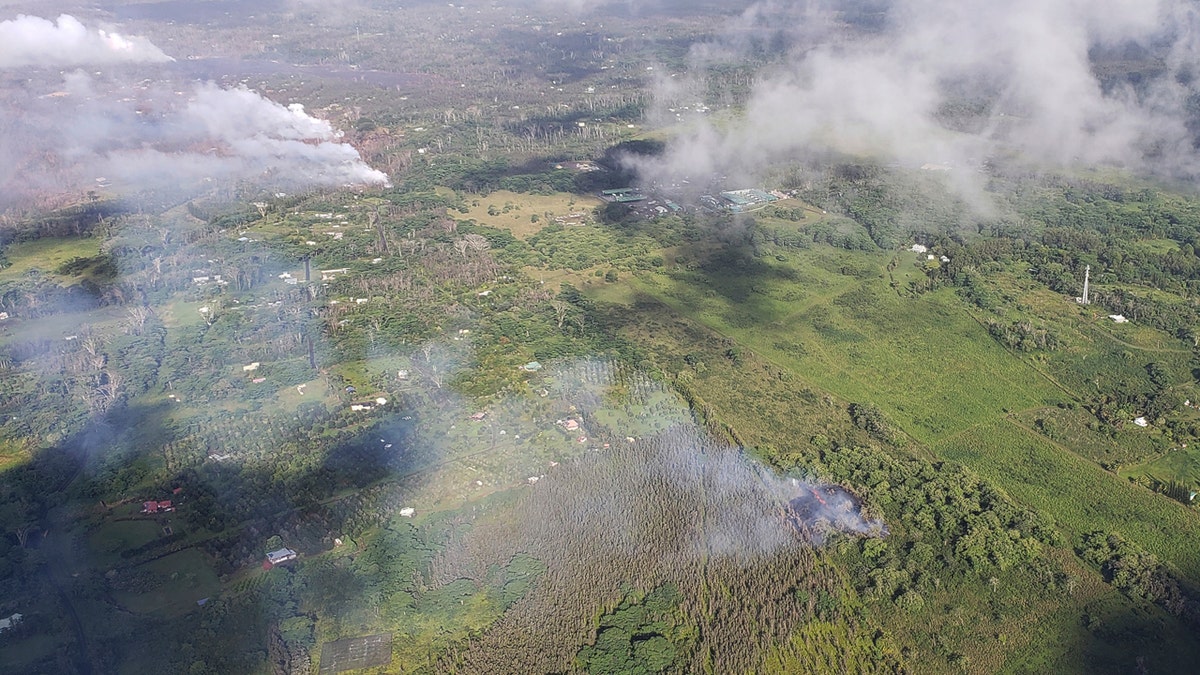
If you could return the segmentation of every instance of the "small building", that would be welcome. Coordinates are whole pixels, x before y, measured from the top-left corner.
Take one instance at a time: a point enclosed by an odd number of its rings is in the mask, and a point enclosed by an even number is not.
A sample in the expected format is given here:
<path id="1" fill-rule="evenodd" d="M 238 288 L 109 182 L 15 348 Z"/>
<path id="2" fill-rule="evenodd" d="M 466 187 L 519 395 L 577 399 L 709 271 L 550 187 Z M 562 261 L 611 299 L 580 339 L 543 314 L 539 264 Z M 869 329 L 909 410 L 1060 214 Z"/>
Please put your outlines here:
<path id="1" fill-rule="evenodd" d="M 923 254 L 927 253 L 928 249 L 926 246 L 919 244 L 914 244 L 910 247 L 909 251 L 920 254 Z"/>
<path id="2" fill-rule="evenodd" d="M 579 429 L 579 424 L 577 420 L 573 419 L 568 419 L 563 423 L 564 428 L 568 431 L 574 431 Z"/>
<path id="3" fill-rule="evenodd" d="M 483 411 L 472 414 L 469 419 L 473 421 L 482 421 L 487 415 L 487 413 Z"/>
<path id="4" fill-rule="evenodd" d="M 267 561 L 273 565 L 276 565 L 297 559 L 298 555 L 295 551 L 287 548 L 283 548 L 267 553 Z"/>
<path id="5" fill-rule="evenodd" d="M 411 507 L 407 507 L 400 509 L 399 513 L 402 517 L 411 518 L 415 515 L 415 508 Z"/>
<path id="6" fill-rule="evenodd" d="M 532 361 L 522 366 L 522 369 L 527 372 L 537 372 L 541 370 L 543 365 L 536 361 Z"/>
<path id="7" fill-rule="evenodd" d="M 374 409 L 374 405 L 369 402 L 357 402 L 351 404 L 350 409 L 355 412 L 362 411 L 369 411 Z"/>
<path id="8" fill-rule="evenodd" d="M 243 372 L 251 372 L 257 370 L 260 366 L 260 362 L 253 362 L 253 363 L 243 366 L 242 369 Z"/>
<path id="9" fill-rule="evenodd" d="M 1149 426 L 1148 420 L 1144 417 L 1138 417 L 1133 420 L 1134 424 L 1140 427 L 1144 428 Z"/>
<path id="10" fill-rule="evenodd" d="M 601 199 L 607 202 L 614 203 L 631 203 L 645 200 L 647 197 L 635 188 L 627 187 L 626 188 L 603 190 L 600 194 Z"/>
<path id="11" fill-rule="evenodd" d="M 1109 320 L 1110 319 L 1115 323 L 1120 324 L 1127 323 L 1128 319 L 1122 315 L 1118 314 L 1108 315 Z"/>

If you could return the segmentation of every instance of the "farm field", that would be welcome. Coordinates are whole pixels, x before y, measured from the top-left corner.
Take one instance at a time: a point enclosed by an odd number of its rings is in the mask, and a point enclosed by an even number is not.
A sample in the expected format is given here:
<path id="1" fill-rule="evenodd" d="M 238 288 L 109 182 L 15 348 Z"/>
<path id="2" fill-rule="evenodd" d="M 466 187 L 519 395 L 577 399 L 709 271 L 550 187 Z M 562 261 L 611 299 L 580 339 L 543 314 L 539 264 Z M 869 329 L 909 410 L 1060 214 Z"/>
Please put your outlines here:
<path id="1" fill-rule="evenodd" d="M 130 549 L 136 549 L 163 536 L 162 527 L 152 519 L 148 519 L 111 521 L 104 523 L 90 532 L 88 536 L 90 550 L 94 555 L 95 564 L 106 569 L 121 562 L 120 552 Z"/>

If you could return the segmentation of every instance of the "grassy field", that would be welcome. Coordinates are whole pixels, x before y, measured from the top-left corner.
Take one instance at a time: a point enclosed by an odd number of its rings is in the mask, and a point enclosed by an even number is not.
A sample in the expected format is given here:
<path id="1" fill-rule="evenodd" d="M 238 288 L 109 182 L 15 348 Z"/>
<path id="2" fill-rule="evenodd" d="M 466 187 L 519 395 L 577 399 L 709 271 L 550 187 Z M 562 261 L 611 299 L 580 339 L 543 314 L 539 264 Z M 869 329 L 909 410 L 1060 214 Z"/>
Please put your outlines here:
<path id="1" fill-rule="evenodd" d="M 1164 638 L 1146 638 L 1146 644 L 1168 645 L 1182 628 L 1159 609 L 1128 600 L 1073 555 L 1069 546 L 1046 552 L 1076 583 L 1075 590 L 1030 588 L 1026 569 L 998 573 L 995 588 L 981 577 L 946 580 L 940 591 L 926 595 L 924 612 L 909 612 L 884 597 L 871 598 L 869 608 L 910 651 L 909 662 L 924 672 L 1118 672 L 1133 659 L 1128 653 L 1101 649 L 1093 631 L 1101 624 L 1119 631 L 1158 631 Z M 689 389 L 701 412 L 710 411 L 745 443 L 783 466 L 809 464 L 815 448 L 831 439 L 861 443 L 847 434 L 846 402 L 831 387 L 816 385 L 813 373 L 768 361 L 755 349 L 734 360 L 724 354 L 731 343 L 719 333 L 644 296 L 634 295 L 634 302 L 614 311 L 629 316 L 623 332 L 646 348 L 660 368 L 679 373 L 677 381 Z M 1192 541 L 1190 514 L 1064 450 L 1048 446 L 1001 415 L 978 427 L 969 427 L 941 445 L 933 445 L 929 459 L 951 455 L 973 467 L 1014 498 L 1057 514 L 1056 520 L 1072 519 L 1072 533 L 1094 523 L 1080 521 L 1071 510 L 1090 500 L 1113 513 L 1094 522 L 1095 529 L 1108 524 L 1120 529 L 1131 508 L 1147 514 L 1150 522 L 1177 522 L 1185 531 L 1159 549 L 1185 563 Z M 1156 651 L 1155 668 L 1184 668 L 1189 654 L 1168 649 Z M 589 293 L 597 299 L 618 302 L 625 296 L 610 285 Z M 1030 450 L 1012 439 L 1025 437 L 1037 452 L 1027 463 L 1019 459 Z M 946 659 L 952 650 L 959 650 L 968 666 L 957 666 Z M 1138 542 L 1155 538 L 1155 526 L 1143 525 Z M 926 456 L 926 448 L 910 443 L 909 451 Z M 1079 485 L 1072 484 L 1076 473 L 1088 478 Z M 1091 500 L 1095 491 L 1113 493 Z M 983 456 L 968 456 L 967 445 Z M 1028 413 L 1047 413 L 1036 407 Z"/>
<path id="2" fill-rule="evenodd" d="M 885 411 L 903 430 L 924 443 L 935 442 L 990 419 L 998 419 L 1008 411 L 1042 406 L 1065 397 L 1064 393 L 997 344 L 965 310 L 949 289 L 907 299 L 890 291 L 882 276 L 886 257 L 818 248 L 782 263 L 757 261 L 756 268 L 740 274 L 734 269 L 720 272 L 646 276 L 636 279 L 637 287 L 685 316 L 733 339 L 799 376 L 850 401 L 871 402 Z"/>
<path id="3" fill-rule="evenodd" d="M 119 601 L 133 611 L 144 613 L 159 612 L 170 615 L 186 613 L 196 607 L 195 602 L 219 592 L 220 586 L 217 576 L 210 566 L 204 554 L 197 549 L 188 549 L 145 564 L 135 569 L 136 573 L 160 575 L 168 580 L 158 588 L 141 594 L 123 593 L 116 594 Z"/>
<path id="4" fill-rule="evenodd" d="M 1004 489 L 1017 500 L 1055 518 L 1060 527 L 1077 539 L 1083 533 L 1099 530 L 1119 532 L 1136 545 L 1171 563 L 1189 578 L 1200 578 L 1200 561 L 1195 552 L 1200 549 L 1200 520 L 1187 507 L 1105 471 L 1093 463 L 1028 431 L 1002 421 L 977 427 L 933 448 L 940 456 L 963 463 Z"/>
<path id="5" fill-rule="evenodd" d="M 1101 450 L 1086 458 L 1036 432 L 1029 423 L 1076 397 L 1039 373 L 1040 367 L 1053 371 L 1057 380 L 1069 379 L 1067 371 L 1086 359 L 1102 362 L 1095 354 L 1113 348 L 1110 338 L 1088 332 L 1087 318 L 1070 319 L 1073 306 L 1059 310 L 1075 351 L 1043 362 L 1009 352 L 992 339 L 949 288 L 908 299 L 890 291 L 883 279 L 884 256 L 820 249 L 788 254 L 786 261 L 759 259 L 700 270 L 641 276 L 633 281 L 635 289 L 674 311 L 682 320 L 697 322 L 741 348 L 746 348 L 793 376 L 845 401 L 871 403 L 883 410 L 895 426 L 940 457 L 962 463 L 1009 493 L 1016 500 L 1053 517 L 1072 538 L 1096 529 L 1116 532 L 1175 566 L 1189 578 L 1200 578 L 1200 522 L 1189 509 L 1106 471 L 1088 458 L 1101 459 Z M 1081 420 L 1063 414 L 1059 430 L 1076 447 L 1089 442 Z M 1168 347 L 1158 336 L 1142 334 L 1129 342 Z M 1150 432 L 1135 440 L 1148 455 L 1155 449 Z M 1109 451 L 1117 454 L 1126 439 L 1109 440 Z M 1184 458 L 1172 457 L 1170 468 L 1177 471 Z M 1145 361 L 1137 360 L 1128 372 L 1140 372 Z M 726 414 L 737 426 L 744 413 Z"/>
<path id="6" fill-rule="evenodd" d="M 120 553 L 125 550 L 136 548 L 153 541 L 163 535 L 162 528 L 153 520 L 127 520 L 106 522 L 89 533 L 89 549 L 95 557 L 95 563 L 98 567 L 107 568 L 121 561 Z"/>
<path id="7" fill-rule="evenodd" d="M 585 220 L 590 220 L 592 210 L 603 203 L 597 197 L 560 193 L 544 196 L 503 191 L 498 191 L 468 201 L 468 212 L 464 214 L 451 210 L 450 215 L 460 220 L 473 220 L 481 225 L 508 230 L 516 237 L 524 239 L 536 233 L 546 226 L 555 222 L 554 216 L 567 216 L 572 213 L 585 213 Z M 537 215 L 537 222 L 530 217 Z"/>
<path id="8" fill-rule="evenodd" d="M 29 448 L 24 444 L 8 439 L 0 439 L 0 472 L 26 462 L 30 459 L 30 455 Z"/>
<path id="9" fill-rule="evenodd" d="M 62 264 L 76 257 L 90 257 L 99 254 L 100 240 L 95 238 L 45 238 L 32 241 L 13 244 L 5 248 L 3 252 L 11 265 L 0 269 L 0 283 L 18 280 L 31 270 L 37 270 L 45 274 L 51 274 Z"/>
<path id="10" fill-rule="evenodd" d="M 1185 448 L 1176 447 L 1148 462 L 1127 467 L 1119 472 L 1124 477 L 1139 477 L 1143 476 L 1153 481 L 1165 482 L 1173 480 L 1192 486 L 1200 486 L 1200 448 L 1193 446 Z"/>

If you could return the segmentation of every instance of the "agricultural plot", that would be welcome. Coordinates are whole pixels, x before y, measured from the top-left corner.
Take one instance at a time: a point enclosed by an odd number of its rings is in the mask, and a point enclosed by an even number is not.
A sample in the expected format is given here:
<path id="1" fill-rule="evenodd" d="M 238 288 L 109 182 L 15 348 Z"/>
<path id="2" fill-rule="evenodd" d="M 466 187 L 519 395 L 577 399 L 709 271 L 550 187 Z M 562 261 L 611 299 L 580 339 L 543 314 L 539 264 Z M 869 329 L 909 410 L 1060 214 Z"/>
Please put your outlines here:
<path id="1" fill-rule="evenodd" d="M 1175 447 L 1150 461 L 1125 467 L 1119 472 L 1121 476 L 1135 479 L 1140 478 L 1163 484 L 1173 481 L 1190 486 L 1200 486 L 1200 448 L 1190 446 L 1186 448 Z"/>
<path id="2" fill-rule="evenodd" d="M 1036 431 L 1052 441 L 1067 447 L 1077 454 L 1108 468 L 1135 464 L 1159 455 L 1170 449 L 1170 441 L 1157 429 L 1152 428 L 1144 429 L 1132 424 L 1113 434 L 1103 433 L 1093 415 L 1078 406 L 1065 407 L 1051 407 L 1021 411 L 1014 414 L 1013 419 L 1023 426 Z"/>

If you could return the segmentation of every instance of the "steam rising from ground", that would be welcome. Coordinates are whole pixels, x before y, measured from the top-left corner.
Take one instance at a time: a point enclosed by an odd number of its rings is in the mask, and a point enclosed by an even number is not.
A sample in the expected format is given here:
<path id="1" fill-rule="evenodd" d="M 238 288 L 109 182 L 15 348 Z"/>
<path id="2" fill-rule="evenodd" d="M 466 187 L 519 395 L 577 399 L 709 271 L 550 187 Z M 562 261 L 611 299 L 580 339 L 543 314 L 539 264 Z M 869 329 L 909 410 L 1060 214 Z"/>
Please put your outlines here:
<path id="1" fill-rule="evenodd" d="M 867 31 L 852 41 L 836 42 L 833 34 L 803 33 L 817 41 L 797 43 L 783 65 L 761 74 L 741 117 L 723 128 L 703 121 L 684 133 L 666 157 L 640 167 L 658 181 L 716 173 L 751 175 L 766 161 L 798 159 L 808 151 L 829 150 L 887 158 L 916 166 L 932 163 L 967 169 L 977 167 L 991 154 L 1008 148 L 1034 160 L 1062 164 L 1110 163 L 1191 172 L 1198 170 L 1186 121 L 1188 100 L 1195 95 L 1194 79 L 1199 31 L 1196 5 L 1182 0 L 1022 0 L 1012 3 L 966 0 L 952 4 L 937 0 L 893 0 L 880 31 Z M 1147 49 L 1162 55 L 1162 72 L 1143 79 L 1137 86 L 1102 80 L 1091 59 L 1096 49 Z M 848 2 L 804 3 L 791 2 L 795 25 L 826 22 L 832 12 L 855 4 Z M 697 67 L 726 56 L 731 39 L 693 49 Z M 778 11 L 781 1 L 757 4 L 746 16 L 768 9 Z M 969 124 L 947 119 L 965 110 L 971 114 Z"/>
<path id="2" fill-rule="evenodd" d="M 101 29 L 89 29 L 73 16 L 63 14 L 54 22 L 36 16 L 18 15 L 16 19 L 0 22 L 0 68 L 11 68 L 27 66 L 63 66 L 163 62 L 173 60 L 145 38 L 136 36 L 128 37 Z"/>

